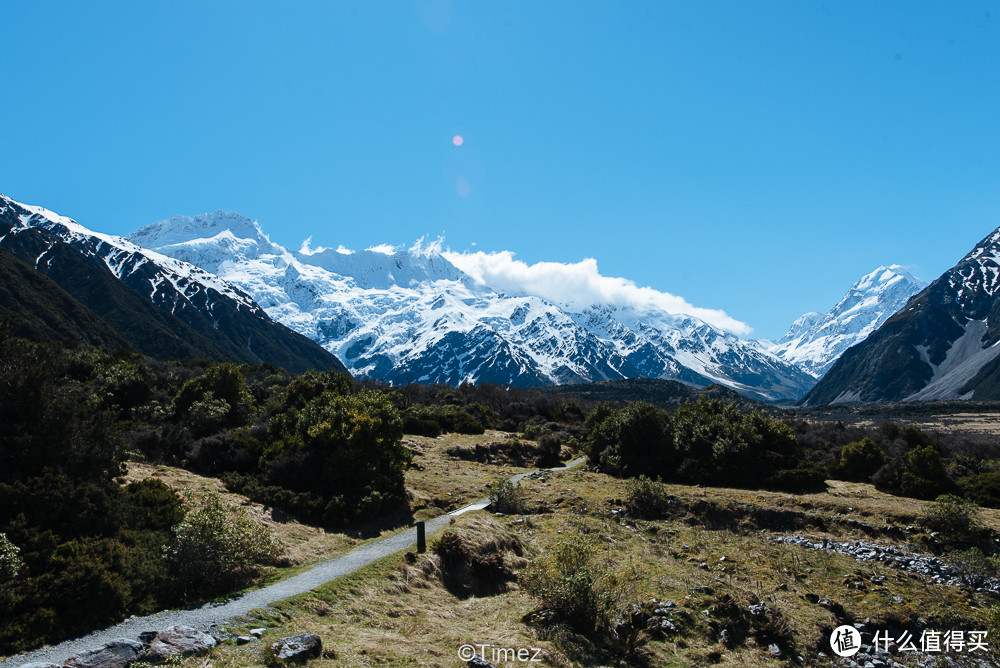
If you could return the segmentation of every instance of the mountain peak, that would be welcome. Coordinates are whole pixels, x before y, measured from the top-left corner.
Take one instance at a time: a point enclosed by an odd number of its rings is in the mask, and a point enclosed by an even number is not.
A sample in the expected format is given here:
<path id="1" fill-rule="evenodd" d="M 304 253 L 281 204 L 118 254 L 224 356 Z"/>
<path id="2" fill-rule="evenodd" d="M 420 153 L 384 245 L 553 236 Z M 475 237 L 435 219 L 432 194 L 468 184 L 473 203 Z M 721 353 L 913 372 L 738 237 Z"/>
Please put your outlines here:
<path id="1" fill-rule="evenodd" d="M 202 213 L 193 217 L 178 215 L 143 227 L 126 237 L 137 245 L 148 248 L 157 248 L 205 239 L 210 239 L 228 231 L 235 238 L 270 243 L 258 223 L 238 213 L 221 210 L 217 210 L 211 213 Z"/>
<path id="2" fill-rule="evenodd" d="M 926 284 L 912 275 L 902 265 L 881 265 L 854 283 L 841 300 L 829 312 L 822 314 L 811 312 L 797 318 L 784 337 L 776 344 L 768 346 L 771 351 L 787 361 L 796 364 L 815 377 L 821 377 L 844 351 L 863 340 L 893 314 L 905 305 L 909 298 L 924 288 Z"/>

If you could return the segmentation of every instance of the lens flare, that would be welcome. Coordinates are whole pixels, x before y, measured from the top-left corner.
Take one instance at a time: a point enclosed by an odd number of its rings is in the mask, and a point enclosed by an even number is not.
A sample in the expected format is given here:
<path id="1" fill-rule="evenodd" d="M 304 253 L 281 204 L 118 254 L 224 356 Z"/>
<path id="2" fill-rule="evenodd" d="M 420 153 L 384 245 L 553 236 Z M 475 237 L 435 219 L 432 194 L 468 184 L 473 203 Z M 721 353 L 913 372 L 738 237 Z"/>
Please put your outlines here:
<path id="1" fill-rule="evenodd" d="M 464 142 L 464 138 L 460 135 L 455 135 L 452 140 L 452 142 L 457 148 L 457 146 L 461 146 Z"/>

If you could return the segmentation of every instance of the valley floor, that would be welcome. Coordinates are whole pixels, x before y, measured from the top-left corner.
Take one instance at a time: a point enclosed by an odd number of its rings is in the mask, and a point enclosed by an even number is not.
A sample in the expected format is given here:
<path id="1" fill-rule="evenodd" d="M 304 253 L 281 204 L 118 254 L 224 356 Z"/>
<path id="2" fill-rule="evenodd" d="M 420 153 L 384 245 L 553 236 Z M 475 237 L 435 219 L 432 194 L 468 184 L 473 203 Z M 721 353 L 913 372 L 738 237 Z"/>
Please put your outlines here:
<path id="1" fill-rule="evenodd" d="M 843 622 L 861 624 L 864 631 L 908 632 L 995 629 L 998 599 L 984 586 L 965 585 L 929 560 L 936 540 L 919 525 L 926 503 L 883 494 L 867 484 L 830 481 L 823 493 L 800 495 L 667 484 L 671 509 L 659 520 L 635 519 L 625 513 L 625 481 L 579 468 L 525 476 L 520 482 L 528 506 L 526 514 L 502 515 L 480 510 L 453 517 L 443 515 L 485 495 L 502 478 L 531 469 L 461 460 L 448 454 L 457 447 L 496 441 L 505 435 L 490 431 L 482 436 L 406 437 L 416 457 L 406 480 L 415 517 L 428 520 L 430 552 L 418 555 L 396 553 L 413 547 L 414 533 L 386 525 L 338 535 L 281 518 L 232 494 L 227 499 L 246 506 L 288 546 L 289 565 L 271 576 L 281 582 L 243 595 L 239 609 L 210 604 L 200 625 L 229 618 L 226 629 L 236 635 L 265 626 L 262 640 L 240 645 L 228 640 L 206 656 L 185 659 L 189 667 L 269 665 L 264 651 L 276 638 L 309 631 L 323 639 L 324 655 L 310 662 L 312 666 L 464 666 L 469 644 L 497 666 L 532 665 L 511 659 L 508 650 L 524 650 L 542 666 L 591 666 L 625 664 L 607 644 L 546 622 L 541 603 L 513 581 L 484 590 L 454 576 L 436 544 L 447 531 L 461 536 L 470 550 L 503 551 L 502 545 L 523 545 L 523 558 L 506 555 L 517 570 L 574 538 L 592 545 L 601 568 L 619 575 L 618 604 L 634 604 L 655 633 L 643 633 L 627 665 L 667 666 L 720 665 L 831 665 L 830 633 Z M 939 653 L 900 651 L 894 654 L 863 650 L 871 666 L 923 665 L 936 658 L 940 665 L 998 665 L 997 640 L 989 636 L 986 650 Z M 218 482 L 171 468 L 133 465 L 130 478 L 157 477 L 180 489 L 206 490 Z M 118 636 L 192 621 L 193 610 L 171 616 L 125 624 Z M 978 521 L 990 530 L 1000 530 L 1000 510 L 983 510 Z M 307 566 L 346 552 L 340 559 L 303 573 Z M 101 644 L 91 636 L 79 650 Z M 17 666 L 28 658 L 2 664 Z"/>

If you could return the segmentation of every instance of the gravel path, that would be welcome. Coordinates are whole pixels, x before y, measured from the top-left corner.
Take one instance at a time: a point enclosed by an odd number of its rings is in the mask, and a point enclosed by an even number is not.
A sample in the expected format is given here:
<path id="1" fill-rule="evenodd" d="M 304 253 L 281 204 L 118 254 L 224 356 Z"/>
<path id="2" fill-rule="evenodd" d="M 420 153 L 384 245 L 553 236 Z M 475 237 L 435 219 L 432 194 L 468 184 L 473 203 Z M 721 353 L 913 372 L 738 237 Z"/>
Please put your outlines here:
<path id="1" fill-rule="evenodd" d="M 15 668 L 29 662 L 46 662 L 59 664 L 84 651 L 97 648 L 117 638 L 137 638 L 143 631 L 160 630 L 176 625 L 185 625 L 206 631 L 213 625 L 246 613 L 252 609 L 265 607 L 272 602 L 284 599 L 308 591 L 393 553 L 408 548 L 416 542 L 415 526 L 361 547 L 343 556 L 324 562 L 301 574 L 223 602 L 206 604 L 196 608 L 156 613 L 148 616 L 130 618 L 117 625 L 74 639 L 10 657 L 0 663 L 0 668 Z M 425 523 L 426 533 L 430 534 L 448 523 L 452 517 L 473 510 L 485 509 L 490 501 L 484 498 L 444 515 L 433 518 Z M 549 471 L 563 471 L 582 464 L 587 458 L 581 457 Z M 515 483 L 531 473 L 513 475 L 510 480 Z"/>

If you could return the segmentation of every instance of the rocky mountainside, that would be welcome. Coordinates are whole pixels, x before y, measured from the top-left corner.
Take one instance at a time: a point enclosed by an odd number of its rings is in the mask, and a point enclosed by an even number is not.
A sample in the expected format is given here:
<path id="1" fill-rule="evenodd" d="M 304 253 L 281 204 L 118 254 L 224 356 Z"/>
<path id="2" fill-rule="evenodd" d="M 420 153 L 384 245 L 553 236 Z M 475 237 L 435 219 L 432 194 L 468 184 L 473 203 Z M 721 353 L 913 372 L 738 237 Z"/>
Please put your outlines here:
<path id="1" fill-rule="evenodd" d="M 347 370 L 333 355 L 305 337 L 272 320 L 243 290 L 198 267 L 142 248 L 122 238 L 94 232 L 72 220 L 40 207 L 22 205 L 0 194 L 0 246 L 43 273 L 99 317 L 138 351 L 154 357 L 202 357 L 214 360 L 253 363 L 268 362 L 298 373 L 310 368 Z"/>
<path id="2" fill-rule="evenodd" d="M 693 317 L 606 304 L 574 309 L 531 295 L 511 295 L 492 289 L 457 268 L 433 247 L 398 251 L 289 250 L 272 243 L 257 224 L 233 213 L 217 212 L 192 218 L 179 216 L 142 228 L 128 237 L 131 242 L 214 273 L 245 291 L 273 317 L 337 354 L 354 374 L 395 383 L 437 383 L 488 382 L 521 386 L 575 383 L 641 377 L 672 379 L 699 386 L 719 383 L 756 398 L 773 401 L 799 398 L 814 383 L 812 377 L 753 342 L 746 341 Z"/>
<path id="3" fill-rule="evenodd" d="M 1000 283 L 1000 232 L 1000 228 L 984 239 L 957 264 L 911 299 L 903 309 L 891 317 L 862 343 L 844 353 L 805 399 L 807 405 L 856 401 L 866 402 L 912 400 L 974 399 L 983 400 L 1000 398 L 1000 332 L 1000 301 L 996 298 Z"/>
<path id="4" fill-rule="evenodd" d="M 764 344 L 777 356 L 799 367 L 816 378 L 821 378 L 847 349 L 865 339 L 892 315 L 902 308 L 912 296 L 925 287 L 926 283 L 916 278 L 899 265 L 879 266 L 854 284 L 836 306 L 826 313 L 807 313 L 797 319 L 783 338 L 776 343 Z"/>

